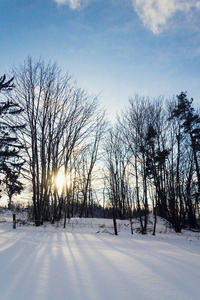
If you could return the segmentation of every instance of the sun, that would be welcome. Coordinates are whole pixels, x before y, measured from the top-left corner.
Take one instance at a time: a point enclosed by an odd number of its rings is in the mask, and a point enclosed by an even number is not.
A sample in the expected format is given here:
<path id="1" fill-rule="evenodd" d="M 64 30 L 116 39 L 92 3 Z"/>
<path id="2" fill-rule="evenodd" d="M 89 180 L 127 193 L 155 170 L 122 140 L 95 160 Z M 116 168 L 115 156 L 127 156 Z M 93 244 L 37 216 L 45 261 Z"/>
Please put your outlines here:
<path id="1" fill-rule="evenodd" d="M 62 193 L 64 185 L 65 186 L 69 188 L 70 184 L 70 182 L 69 177 L 64 174 L 64 172 L 63 172 L 60 170 L 59 170 L 55 178 L 55 183 L 59 193 Z"/>
<path id="2" fill-rule="evenodd" d="M 56 176 L 55 181 L 55 182 L 58 189 L 62 189 L 65 183 L 66 183 L 65 176 L 60 170 Z"/>

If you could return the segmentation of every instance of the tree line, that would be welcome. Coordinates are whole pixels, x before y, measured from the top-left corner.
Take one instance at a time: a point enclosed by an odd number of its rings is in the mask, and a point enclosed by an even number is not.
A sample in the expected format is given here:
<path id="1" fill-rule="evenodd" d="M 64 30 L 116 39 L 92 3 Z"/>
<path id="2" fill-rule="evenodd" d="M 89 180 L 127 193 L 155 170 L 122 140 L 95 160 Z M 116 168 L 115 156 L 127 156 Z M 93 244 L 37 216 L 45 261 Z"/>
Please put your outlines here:
<path id="1" fill-rule="evenodd" d="M 105 112 L 101 107 L 98 98 L 90 96 L 74 82 L 69 74 L 64 75 L 59 67 L 55 64 L 47 63 L 41 59 L 35 62 L 29 56 L 21 66 L 12 69 L 12 78 L 8 80 L 3 75 L 0 80 L 0 91 L 1 95 L 0 104 L 0 162 L 1 184 L 6 190 L 11 207 L 13 195 L 21 192 L 23 185 L 29 186 L 32 197 L 34 219 L 37 226 L 46 220 L 53 222 L 64 217 L 64 227 L 67 219 L 74 216 L 85 217 L 95 217 L 99 211 L 105 216 L 112 216 L 115 224 L 117 218 L 123 219 L 137 216 L 140 221 L 141 233 L 147 233 L 148 215 L 152 211 L 155 217 L 154 228 L 155 233 L 157 216 L 161 216 L 171 222 L 177 232 L 186 226 L 194 228 L 198 227 L 200 184 L 199 156 L 200 146 L 200 119 L 199 112 L 192 106 L 193 99 L 188 99 L 187 93 L 182 92 L 177 96 L 168 101 L 161 98 L 152 100 L 147 98 L 136 96 L 129 100 L 129 105 L 117 118 L 115 125 L 111 127 L 106 119 Z M 61 171 L 66 181 L 61 187 L 56 180 Z"/>
<path id="2" fill-rule="evenodd" d="M 147 232 L 147 224 L 149 211 L 153 211 L 155 217 L 154 232 L 155 235 L 156 219 L 157 216 L 163 217 L 171 222 L 177 232 L 186 226 L 194 228 L 198 226 L 199 210 L 199 191 L 200 186 L 199 167 L 200 135 L 200 118 L 198 113 L 192 105 L 193 99 L 189 100 L 186 93 L 181 92 L 177 97 L 169 101 L 165 101 L 160 98 L 153 101 L 146 99 L 137 96 L 129 101 L 129 106 L 125 112 L 119 118 L 116 126 L 110 130 L 105 149 L 107 155 L 106 160 L 107 165 L 105 185 L 111 202 L 118 217 L 123 218 L 137 212 L 140 220 L 141 230 L 143 234 Z"/>

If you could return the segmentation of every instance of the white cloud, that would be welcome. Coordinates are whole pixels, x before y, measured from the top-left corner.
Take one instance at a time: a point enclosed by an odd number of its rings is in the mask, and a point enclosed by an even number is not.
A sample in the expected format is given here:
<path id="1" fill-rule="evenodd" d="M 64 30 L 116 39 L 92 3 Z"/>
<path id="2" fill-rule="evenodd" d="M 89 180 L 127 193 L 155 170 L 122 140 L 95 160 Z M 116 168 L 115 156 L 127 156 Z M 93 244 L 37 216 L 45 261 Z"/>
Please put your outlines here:
<path id="1" fill-rule="evenodd" d="M 200 0 L 131 0 L 133 4 L 134 9 L 143 23 L 145 27 L 152 31 L 154 34 L 158 34 L 168 26 L 170 19 L 174 16 L 176 12 L 181 11 L 185 13 L 189 13 L 192 9 L 196 9 L 200 10 Z M 74 10 L 79 8 L 84 7 L 90 2 L 95 0 L 53 0 L 59 5 L 67 5 Z M 106 1 L 111 1 L 115 2 L 117 0 L 103 0 Z M 125 0 L 120 0 L 123 1 Z"/>
<path id="2" fill-rule="evenodd" d="M 142 21 L 145 27 L 149 29 L 155 34 L 159 34 L 167 25 L 167 21 L 178 11 L 189 12 L 192 8 L 200 9 L 200 1 L 194 0 L 189 1 L 187 0 L 132 0 L 134 8 L 136 12 Z"/>
<path id="3" fill-rule="evenodd" d="M 60 5 L 70 5 L 68 6 L 72 9 L 76 9 L 80 7 L 83 1 L 81 0 L 53 0 Z"/>

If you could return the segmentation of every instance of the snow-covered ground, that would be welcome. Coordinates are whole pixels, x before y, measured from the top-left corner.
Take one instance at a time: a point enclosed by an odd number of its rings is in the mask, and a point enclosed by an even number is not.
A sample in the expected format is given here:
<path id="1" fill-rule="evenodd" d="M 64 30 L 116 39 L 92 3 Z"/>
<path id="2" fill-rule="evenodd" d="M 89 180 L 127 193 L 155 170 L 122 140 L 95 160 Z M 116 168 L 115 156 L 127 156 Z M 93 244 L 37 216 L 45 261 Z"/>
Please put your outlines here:
<path id="1" fill-rule="evenodd" d="M 187 300 L 200 300 L 200 234 L 188 231 L 178 234 L 168 227 L 166 222 L 160 219 L 156 236 L 152 236 L 151 232 L 143 236 L 137 233 L 138 223 L 134 221 L 134 235 L 130 234 L 130 225 L 128 221 L 118 221 L 119 236 L 113 236 L 112 220 L 96 219 L 71 219 L 65 229 L 56 225 L 47 225 L 37 228 L 30 225 L 23 226 L 18 223 L 16 230 L 12 229 L 11 213 L 0 214 L 0 300 L 14 299 L 19 300 L 38 300 L 42 299 L 49 300 L 115 300 L 143 300 L 160 299 Z"/>

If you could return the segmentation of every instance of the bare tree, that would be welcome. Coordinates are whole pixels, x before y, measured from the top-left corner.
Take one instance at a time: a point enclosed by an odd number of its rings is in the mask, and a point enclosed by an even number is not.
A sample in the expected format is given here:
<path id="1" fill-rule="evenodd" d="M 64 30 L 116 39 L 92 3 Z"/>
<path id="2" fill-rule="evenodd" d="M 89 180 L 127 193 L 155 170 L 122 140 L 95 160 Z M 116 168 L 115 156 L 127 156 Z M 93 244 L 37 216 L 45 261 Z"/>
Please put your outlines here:
<path id="1" fill-rule="evenodd" d="M 142 234 L 145 234 L 147 229 L 148 202 L 147 193 L 147 177 L 145 165 L 146 163 L 146 158 L 144 154 L 143 150 L 145 143 L 145 134 L 147 130 L 149 122 L 150 117 L 150 113 L 149 109 L 150 105 L 149 100 L 136 96 L 135 99 L 130 99 L 129 106 L 127 110 L 124 114 L 120 122 L 123 129 L 124 140 L 128 146 L 131 153 L 131 157 L 130 162 L 132 165 L 132 170 L 131 172 L 134 179 L 134 187 L 136 192 L 136 196 L 137 210 L 139 214 L 141 229 Z M 144 220 L 142 219 L 144 215 Z"/>
<path id="2" fill-rule="evenodd" d="M 81 154 L 81 162 L 82 160 L 80 171 L 81 172 L 80 176 L 81 190 L 83 197 L 82 205 L 81 206 L 80 213 L 79 217 L 81 218 L 83 215 L 84 209 L 87 205 L 88 199 L 91 208 L 92 206 L 93 201 L 92 196 L 92 174 L 94 170 L 95 164 L 97 162 L 98 158 L 98 154 L 100 143 L 101 140 L 105 133 L 105 131 L 107 124 L 105 120 L 105 114 L 104 112 L 100 114 L 96 120 L 95 126 L 93 130 L 93 137 L 90 138 L 89 143 L 84 149 Z"/>
<path id="3" fill-rule="evenodd" d="M 113 215 L 113 222 L 115 230 L 115 234 L 117 234 L 116 218 L 124 219 L 128 217 L 131 219 L 132 215 L 132 211 L 131 207 L 132 199 L 130 198 L 131 190 L 130 192 L 129 173 L 129 165 L 130 153 L 127 146 L 122 137 L 121 128 L 116 127 L 110 129 L 107 136 L 104 146 L 105 156 L 104 154 L 105 169 L 104 182 L 105 188 L 107 192 L 107 196 L 112 207 Z"/>
<path id="4" fill-rule="evenodd" d="M 53 214 L 53 219 L 58 219 L 65 202 L 65 199 L 58 192 L 58 188 L 54 182 L 60 168 L 63 167 L 67 175 L 68 169 L 68 163 L 74 149 L 80 146 L 93 130 L 95 121 L 95 115 L 99 104 L 97 98 L 91 98 L 82 90 L 73 83 L 69 75 L 61 75 L 61 71 L 56 64 L 46 63 L 41 59 L 35 62 L 30 57 L 18 68 L 13 68 L 13 73 L 16 79 L 17 87 L 12 98 L 18 101 L 24 110 L 19 122 L 27 122 L 26 130 L 22 130 L 20 137 L 26 145 L 27 153 L 27 161 L 31 175 L 35 221 L 36 225 L 40 225 L 44 218 L 49 219 Z"/>

